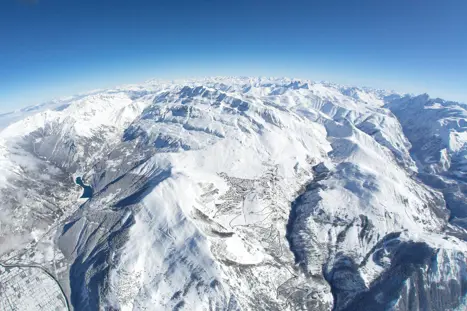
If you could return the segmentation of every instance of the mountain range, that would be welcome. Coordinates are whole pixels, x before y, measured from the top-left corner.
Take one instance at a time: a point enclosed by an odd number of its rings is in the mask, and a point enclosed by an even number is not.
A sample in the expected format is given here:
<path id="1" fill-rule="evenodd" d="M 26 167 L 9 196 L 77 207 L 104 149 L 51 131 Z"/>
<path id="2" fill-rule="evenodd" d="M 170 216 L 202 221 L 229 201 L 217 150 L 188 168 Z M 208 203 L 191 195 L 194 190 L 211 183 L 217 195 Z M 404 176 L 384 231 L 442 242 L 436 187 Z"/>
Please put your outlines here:
<path id="1" fill-rule="evenodd" d="M 467 310 L 467 106 L 461 103 L 388 91 L 285 78 L 223 77 L 177 81 L 154 81 L 77 95 L 0 116 L 0 264 L 39 265 L 56 277 L 73 310 L 309 310 L 326 311 L 381 310 L 416 311 Z"/>

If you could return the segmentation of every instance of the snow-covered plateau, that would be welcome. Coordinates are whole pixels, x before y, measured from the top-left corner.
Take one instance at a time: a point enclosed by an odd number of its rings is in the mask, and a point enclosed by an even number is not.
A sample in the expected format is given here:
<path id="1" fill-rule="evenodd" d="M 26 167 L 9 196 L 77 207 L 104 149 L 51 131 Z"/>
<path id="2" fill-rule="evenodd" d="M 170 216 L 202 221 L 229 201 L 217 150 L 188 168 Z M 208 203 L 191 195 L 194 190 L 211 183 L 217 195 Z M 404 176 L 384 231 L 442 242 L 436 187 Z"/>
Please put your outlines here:
<path id="1" fill-rule="evenodd" d="M 42 267 L 60 284 L 72 310 L 242 310 L 427 311 L 467 310 L 467 106 L 460 103 L 377 90 L 292 79 L 253 78 L 213 78 L 181 81 L 151 81 L 67 98 L 0 116 L 0 264 Z"/>

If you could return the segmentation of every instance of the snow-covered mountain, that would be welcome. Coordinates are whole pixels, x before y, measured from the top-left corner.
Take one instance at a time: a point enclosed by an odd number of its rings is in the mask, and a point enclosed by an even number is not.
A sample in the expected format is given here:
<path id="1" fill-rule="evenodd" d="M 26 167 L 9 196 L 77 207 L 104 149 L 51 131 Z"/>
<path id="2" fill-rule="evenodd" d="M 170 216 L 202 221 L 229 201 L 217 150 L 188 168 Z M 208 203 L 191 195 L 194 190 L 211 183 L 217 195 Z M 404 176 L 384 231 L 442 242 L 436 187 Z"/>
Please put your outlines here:
<path id="1" fill-rule="evenodd" d="M 73 310 L 465 310 L 467 289 L 467 186 L 467 107 L 463 104 L 391 92 L 290 79 L 240 78 L 216 78 L 169 82 L 157 81 L 91 93 L 40 106 L 39 111 L 5 127 L 0 133 L 0 263 L 42 265 L 61 283 Z M 93 193 L 81 199 L 83 189 L 75 182 L 79 176 Z"/>

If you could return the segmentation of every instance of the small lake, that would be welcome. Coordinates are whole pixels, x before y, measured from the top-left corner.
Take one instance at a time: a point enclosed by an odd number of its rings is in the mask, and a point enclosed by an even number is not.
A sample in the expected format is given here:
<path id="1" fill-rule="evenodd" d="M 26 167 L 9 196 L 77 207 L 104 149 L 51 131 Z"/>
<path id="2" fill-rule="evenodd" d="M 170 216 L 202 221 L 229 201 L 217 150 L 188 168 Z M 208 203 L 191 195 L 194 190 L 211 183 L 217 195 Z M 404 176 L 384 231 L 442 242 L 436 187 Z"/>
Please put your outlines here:
<path id="1" fill-rule="evenodd" d="M 76 180 L 76 184 L 80 185 L 83 189 L 83 193 L 81 197 L 79 198 L 92 198 L 93 192 L 93 190 L 91 186 L 84 184 L 84 182 L 81 177 L 77 177 Z"/>

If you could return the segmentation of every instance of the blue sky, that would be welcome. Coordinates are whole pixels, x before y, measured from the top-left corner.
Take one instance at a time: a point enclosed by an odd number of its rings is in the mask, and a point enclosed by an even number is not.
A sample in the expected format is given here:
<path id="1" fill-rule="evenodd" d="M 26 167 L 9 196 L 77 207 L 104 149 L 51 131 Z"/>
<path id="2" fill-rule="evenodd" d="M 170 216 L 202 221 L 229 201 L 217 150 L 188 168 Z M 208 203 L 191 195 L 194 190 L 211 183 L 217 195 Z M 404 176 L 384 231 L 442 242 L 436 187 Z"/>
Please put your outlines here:
<path id="1" fill-rule="evenodd" d="M 403 0 L 282 1 L 244 0 L 130 0 L 5 0 L 0 2 L 0 111 L 5 111 L 84 91 L 127 83 L 140 82 L 150 78 L 174 78 L 222 75 L 284 76 L 393 89 L 403 92 L 426 93 L 435 96 L 467 102 L 467 1 Z"/>

